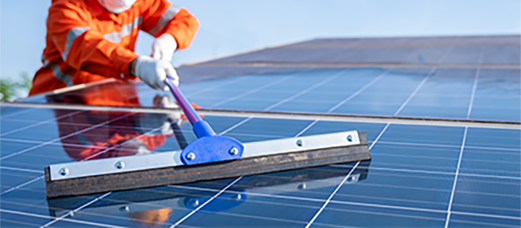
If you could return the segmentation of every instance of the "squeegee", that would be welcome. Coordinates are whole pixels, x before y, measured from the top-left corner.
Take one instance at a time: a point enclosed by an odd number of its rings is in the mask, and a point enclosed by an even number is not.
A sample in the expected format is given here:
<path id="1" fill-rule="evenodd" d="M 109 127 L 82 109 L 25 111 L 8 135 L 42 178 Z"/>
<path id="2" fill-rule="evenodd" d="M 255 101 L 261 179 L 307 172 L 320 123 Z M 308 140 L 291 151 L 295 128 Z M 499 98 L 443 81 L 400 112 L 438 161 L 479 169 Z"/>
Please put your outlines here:
<path id="1" fill-rule="evenodd" d="M 208 123 L 202 119 L 174 83 L 170 76 L 165 81 L 193 128 L 194 133 L 198 139 L 190 143 L 181 151 L 164 152 L 150 154 L 56 164 L 45 167 L 45 176 L 47 197 L 51 198 L 99 193 L 169 185 L 228 178 L 273 172 L 365 160 L 371 159 L 366 133 L 360 133 L 356 130 L 341 132 L 308 136 L 252 142 L 243 144 L 237 140 L 229 137 L 217 135 Z"/>

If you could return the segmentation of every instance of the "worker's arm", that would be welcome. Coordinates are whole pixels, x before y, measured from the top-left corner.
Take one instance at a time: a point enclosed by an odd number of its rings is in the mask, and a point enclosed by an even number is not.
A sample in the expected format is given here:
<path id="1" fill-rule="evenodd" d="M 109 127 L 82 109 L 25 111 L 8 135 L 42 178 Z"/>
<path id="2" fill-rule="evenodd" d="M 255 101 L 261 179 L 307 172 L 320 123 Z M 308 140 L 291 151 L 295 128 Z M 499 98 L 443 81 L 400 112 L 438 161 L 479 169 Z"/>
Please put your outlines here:
<path id="1" fill-rule="evenodd" d="M 104 39 L 102 34 L 97 31 L 92 23 L 90 14 L 80 2 L 71 3 L 71 2 L 62 1 L 54 4 L 50 8 L 47 23 L 48 34 L 58 49 L 64 61 L 70 66 L 76 69 L 109 77 L 120 78 L 135 78 L 129 74 L 129 67 L 131 62 L 139 56 L 127 49 Z"/>
<path id="2" fill-rule="evenodd" d="M 198 29 L 199 25 L 197 19 L 186 10 L 172 5 L 171 3 L 166 0 L 156 0 L 158 1 L 149 0 L 149 7 L 143 14 L 143 19 L 142 30 L 152 35 L 157 38 L 166 33 L 172 35 L 176 41 L 178 49 L 184 49 L 189 47 Z"/>

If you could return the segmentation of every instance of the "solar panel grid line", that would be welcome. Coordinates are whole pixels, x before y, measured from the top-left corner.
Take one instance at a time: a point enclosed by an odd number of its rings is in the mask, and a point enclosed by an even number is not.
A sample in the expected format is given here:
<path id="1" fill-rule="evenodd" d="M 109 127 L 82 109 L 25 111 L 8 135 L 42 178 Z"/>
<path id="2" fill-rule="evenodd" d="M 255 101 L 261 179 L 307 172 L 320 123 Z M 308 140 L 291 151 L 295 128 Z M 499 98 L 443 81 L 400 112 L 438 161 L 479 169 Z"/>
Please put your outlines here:
<path id="1" fill-rule="evenodd" d="M 379 212 L 367 211 L 362 211 L 345 209 L 333 208 L 329 209 L 331 210 L 335 210 L 344 212 L 348 212 L 361 213 L 365 214 L 378 215 L 382 216 L 382 215 L 398 217 L 413 218 L 417 218 L 431 220 L 441 220 L 443 219 L 429 217 L 423 216 L 418 216 L 402 214 L 383 213 Z M 319 225 L 330 226 L 332 226 L 330 224 L 326 224 L 322 223 Z M 337 226 L 340 227 L 347 227 L 345 226 Z M 399 210 L 396 208 L 391 208 L 397 210 Z M 314 224 L 320 224 L 315 222 Z M 433 211 L 428 211 L 431 212 Z"/>
<path id="2" fill-rule="evenodd" d="M 496 196 L 503 196 L 519 198 L 520 196 L 516 194 L 517 195 L 509 194 L 505 194 L 491 193 L 487 193 L 471 191 L 459 190 L 457 191 L 460 193 L 469 193 L 479 195 Z M 461 174 L 460 176 L 462 176 Z"/>
<path id="3" fill-rule="evenodd" d="M 276 195 L 263 193 L 255 192 L 250 192 L 247 194 L 254 196 L 260 196 L 276 198 L 284 199 L 297 200 L 307 201 L 320 202 L 324 202 L 324 200 L 317 199 L 313 198 L 309 198 L 292 196 L 282 195 Z M 172 187 L 178 187 L 184 189 L 189 189 L 205 191 L 217 192 L 220 190 L 206 188 L 187 186 L 169 186 Z M 230 190 L 228 190 L 228 192 L 233 193 L 241 193 L 240 191 Z"/>
<path id="4" fill-rule="evenodd" d="M 318 123 L 319 119 L 314 120 L 311 124 L 310 124 L 307 126 L 301 131 L 297 133 L 295 137 L 298 137 L 304 133 L 317 123 Z"/>
<path id="5" fill-rule="evenodd" d="M 322 212 L 329 203 L 334 196 L 347 180 L 351 175 L 356 168 L 357 168 L 360 163 L 360 161 L 358 161 L 355 165 L 348 173 L 345 177 L 327 199 L 322 206 L 306 225 L 305 227 L 308 228 L 311 226 L 316 219 Z"/>
<path id="6" fill-rule="evenodd" d="M 311 220 L 307 223 L 306 228 L 309 228 L 322 212 L 327 206 L 338 191 L 344 184 L 350 176 L 355 169 L 357 168 L 360 163 L 360 161 L 358 161 L 341 182 L 335 189 L 324 203 L 323 205 L 317 212 Z M 369 147 L 369 151 L 371 149 L 380 138 L 387 129 L 389 127 L 390 123 L 388 123 L 383 129 L 377 137 L 372 143 Z"/>
<path id="7" fill-rule="evenodd" d="M 3 223 L 4 222 L 7 222 L 12 224 L 16 224 L 16 226 L 20 226 L 21 228 L 21 226 L 26 227 L 34 226 L 34 224 L 23 221 L 17 220 L 8 219 L 2 218 Z"/>
<path id="8" fill-rule="evenodd" d="M 241 214 L 231 213 L 224 212 L 220 212 L 221 215 L 233 216 L 234 217 L 248 218 L 264 220 L 276 221 L 280 222 L 293 223 L 300 223 L 304 225 L 305 223 L 305 222 L 294 220 L 284 219 L 269 217 L 257 216 Z M 180 227 L 198 227 L 196 226 L 188 226 L 181 224 L 177 226 Z M 285 204 L 276 203 L 279 205 L 284 206 Z"/>
<path id="9" fill-rule="evenodd" d="M 385 155 L 374 155 L 377 156 L 385 156 L 398 157 L 415 158 L 422 158 L 435 159 L 452 160 L 457 160 L 455 159 L 451 159 L 443 157 L 444 156 L 438 157 L 428 156 L 412 155 L 401 155 L 391 154 L 387 154 Z"/>
<path id="10" fill-rule="evenodd" d="M 308 92 L 320 86 L 325 84 L 330 81 L 336 78 L 345 72 L 347 71 L 345 70 L 343 70 L 325 79 L 321 82 L 314 85 L 306 89 L 301 91 L 298 93 L 291 96 L 272 105 L 264 109 L 263 111 L 267 111 L 282 104 Z"/>
<path id="11" fill-rule="evenodd" d="M 482 209 L 486 209 L 492 211 L 499 210 L 501 210 L 506 211 L 504 210 L 513 211 L 519 213 L 521 210 L 501 207 L 482 206 L 478 206 L 469 204 L 456 204 L 459 206 L 464 206 L 470 208 L 476 209 L 477 208 Z M 490 215 L 494 215 L 496 214 L 488 213 L 482 213 L 485 214 Z M 480 196 L 489 196 L 484 194 L 483 194 Z M 521 217 L 517 216 L 511 216 L 514 217 L 519 217 L 520 220 L 521 218 Z M 513 197 L 507 196 L 510 198 L 515 198 Z M 462 211 L 459 211 L 459 212 L 463 212 Z M 467 211 L 463 211 L 464 212 L 466 212 Z M 499 195 L 494 195 L 497 196 Z M 456 211 L 458 210 L 453 210 Z M 475 194 L 474 192 L 473 194 Z"/>
<path id="12" fill-rule="evenodd" d="M 506 148 L 492 147 L 476 146 L 466 146 L 467 148 L 478 149 L 494 150 L 509 151 L 514 151 L 518 152 L 521 151 L 520 149 L 510 148 Z"/>
<path id="13" fill-rule="evenodd" d="M 277 80 L 270 83 L 264 85 L 255 89 L 245 92 L 233 97 L 231 97 L 227 99 L 213 104 L 208 107 L 209 108 L 215 107 L 233 100 L 235 100 L 246 95 L 254 93 L 270 86 L 275 85 L 279 83 L 287 80 L 291 78 L 296 76 L 299 73 L 295 73 L 281 78 Z"/>
<path id="14" fill-rule="evenodd" d="M 179 225 L 184 221 L 187 219 L 202 208 L 211 202 L 216 198 L 226 191 L 229 188 L 242 179 L 242 176 L 241 176 L 237 178 L 225 187 L 222 189 L 216 194 L 209 199 L 204 202 L 204 203 L 200 205 L 182 218 L 177 221 L 176 223 L 169 227 L 172 228 L 173 228 Z"/>
<path id="15" fill-rule="evenodd" d="M 63 118 L 69 117 L 76 114 L 83 112 L 84 111 L 77 111 L 66 115 L 55 118 L 50 119 L 45 121 L 38 122 L 34 124 L 26 126 L 21 128 L 15 129 L 11 131 L 0 134 L 0 137 L 13 133 L 17 132 L 34 127 L 44 124 L 59 120 Z"/>
<path id="16" fill-rule="evenodd" d="M 521 180 L 521 177 L 505 176 L 492 175 L 480 174 L 462 173 L 458 174 L 461 176 L 478 177 L 489 178 L 504 179 L 517 180 Z"/>
<path id="17" fill-rule="evenodd" d="M 0 196 L 15 190 L 20 188 L 37 181 L 44 178 L 44 175 L 43 175 L 39 177 L 38 177 L 23 183 L 9 189 L 4 191 L 1 194 L 0 192 Z"/>
<path id="18" fill-rule="evenodd" d="M 199 90 L 196 92 L 191 93 L 189 92 L 186 93 L 186 96 L 195 96 L 205 92 L 211 91 L 217 88 L 218 88 L 237 82 L 239 80 L 243 79 L 244 81 L 244 77 L 239 77 L 234 80 L 230 80 L 227 82 L 214 86 L 208 87 L 204 89 Z"/>
<path id="19" fill-rule="evenodd" d="M 5 138 L 0 138 L 1 141 L 15 142 L 22 143 L 27 143 L 38 144 L 45 143 L 45 141 L 39 141 L 33 140 L 21 139 L 7 138 L 3 137 Z M 56 143 L 53 145 L 60 145 L 62 144 Z"/>
<path id="20" fill-rule="evenodd" d="M 51 221 L 39 227 L 42 228 L 48 227 L 57 222 L 69 216 L 73 216 L 74 214 L 75 213 L 84 208 L 104 198 L 112 193 L 113 192 L 108 192 L 90 201 L 75 209 L 70 211 L 59 217 L 54 219 Z"/>
<path id="21" fill-rule="evenodd" d="M 379 142 L 382 144 L 399 145 L 419 146 L 428 146 L 433 147 L 450 148 L 460 148 L 460 146 L 450 145 L 439 144 L 425 143 L 418 143 L 406 142 L 402 142 L 384 141 L 383 140 Z"/>
<path id="22" fill-rule="evenodd" d="M 374 79 L 351 95 L 336 105 L 329 109 L 326 113 L 330 113 L 342 105 L 349 101 L 353 98 L 358 95 L 366 89 L 378 81 L 389 73 L 390 69 L 388 70 L 387 70 Z"/>
<path id="23" fill-rule="evenodd" d="M 412 93 L 407 99 L 393 115 L 393 116 L 397 116 L 402 110 L 410 101 L 422 87 L 426 82 L 427 80 L 431 78 L 434 73 L 436 69 L 437 68 L 432 68 L 425 78 L 424 78 Z"/>
<path id="24" fill-rule="evenodd" d="M 0 161 L 4 160 L 11 157 L 27 152 L 41 147 L 59 141 L 57 140 L 62 140 L 69 137 L 74 136 L 93 129 L 99 127 L 103 126 L 110 123 L 126 117 L 130 114 L 126 114 L 121 116 L 114 119 L 109 120 L 102 123 L 98 124 L 92 126 L 78 131 L 56 139 L 40 144 L 24 150 L 11 154 L 5 156 L 0 158 Z"/>
<path id="25" fill-rule="evenodd" d="M 466 215 L 477 216 L 493 218 L 507 219 L 514 220 L 521 220 L 521 217 L 508 216 L 502 215 L 485 214 L 481 213 L 464 212 L 460 211 L 452 211 L 452 214 Z"/>
<path id="26" fill-rule="evenodd" d="M 449 172 L 433 171 L 419 170 L 405 169 L 401 169 L 382 167 L 375 167 L 371 166 L 371 169 L 374 170 L 378 170 L 391 171 L 398 172 L 417 173 L 434 174 L 449 175 L 453 175 L 453 174 Z M 333 167 L 343 167 L 345 166 L 339 165 L 330 165 Z M 361 168 L 363 168 L 362 166 Z"/>
<path id="27" fill-rule="evenodd" d="M 254 117 L 249 117 L 245 119 L 236 124 L 220 133 L 219 134 L 219 135 L 223 135 L 236 128 L 245 123 L 253 118 Z"/>
<path id="28" fill-rule="evenodd" d="M 43 174 L 45 172 L 38 170 L 33 170 L 27 169 L 17 168 L 4 166 L 0 166 L 0 169 L 4 169 L 16 171 L 30 172 L 35 173 Z"/>
<path id="29" fill-rule="evenodd" d="M 422 190 L 435 190 L 441 192 L 450 192 L 450 190 L 446 190 L 442 189 L 441 190 L 432 188 L 420 187 L 402 186 L 398 185 L 384 184 L 363 183 L 359 183 L 360 186 L 375 186 L 380 187 L 399 188 L 407 189 Z M 394 176 L 399 176 L 408 177 L 407 175 L 391 175 Z M 442 174 L 445 175 L 451 175 L 449 174 Z M 403 200 L 406 201 L 408 200 Z M 368 198 L 370 198 L 369 196 Z"/>
<path id="30" fill-rule="evenodd" d="M 28 112 L 33 111 L 32 109 L 26 109 L 19 111 L 15 111 L 12 113 L 4 115 L 2 115 L 3 118 L 7 118 L 13 116 L 21 114 Z M 1 115 L 1 111 L 0 113 Z"/>
<path id="31" fill-rule="evenodd" d="M 472 107 L 474 102 L 475 94 L 477 87 L 478 80 L 481 70 L 479 67 L 476 72 L 476 73 L 474 81 L 472 90 L 471 97 L 467 113 L 467 115 L 466 119 L 470 119 L 471 111 L 472 111 Z"/>
<path id="32" fill-rule="evenodd" d="M 114 228 L 122 228 L 124 227 L 118 226 L 116 226 L 105 224 L 93 222 L 78 220 L 66 218 L 62 219 L 65 221 L 76 223 L 79 224 L 95 226 L 101 227 Z M 10 210 L 8 210 L 0 208 L 0 212 L 2 212 L 14 214 L 27 216 L 32 217 L 43 218 L 45 219 L 49 217 L 47 216 L 37 214 L 22 212 Z"/>
<path id="33" fill-rule="evenodd" d="M 461 163 L 467 137 L 468 127 L 465 127 L 460 152 L 456 169 L 454 176 L 454 179 L 451 193 L 447 210 L 447 215 L 444 228 L 447 228 L 449 224 L 451 215 L 452 207 L 453 202 L 457 184 L 459 172 L 460 172 Z"/>
<path id="34" fill-rule="evenodd" d="M 479 222 L 475 221 L 463 220 L 454 219 L 450 221 L 452 221 L 456 223 L 459 222 L 464 224 L 479 225 L 483 226 L 484 227 L 502 227 L 513 228 L 517 228 L 520 226 L 511 225 L 507 225 L 503 224 L 493 223 Z"/>
<path id="35" fill-rule="evenodd" d="M 434 170 L 446 170 L 446 168 L 445 167 L 435 166 L 431 166 L 422 164 L 418 165 L 412 165 L 408 164 L 407 167 L 414 167 L 419 169 L 417 170 L 424 169 L 429 169 L 429 171 Z M 380 162 L 381 165 L 396 165 L 396 163 L 392 163 Z"/>

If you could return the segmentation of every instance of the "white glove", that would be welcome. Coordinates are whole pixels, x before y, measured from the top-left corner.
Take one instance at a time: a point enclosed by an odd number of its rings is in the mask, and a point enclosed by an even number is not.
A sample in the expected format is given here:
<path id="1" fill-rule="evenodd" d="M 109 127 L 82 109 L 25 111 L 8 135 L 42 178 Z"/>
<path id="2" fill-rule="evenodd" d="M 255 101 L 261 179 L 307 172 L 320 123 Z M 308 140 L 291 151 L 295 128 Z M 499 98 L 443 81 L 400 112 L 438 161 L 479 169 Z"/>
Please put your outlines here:
<path id="1" fill-rule="evenodd" d="M 177 48 L 177 43 L 175 39 L 171 34 L 165 33 L 155 40 L 152 47 L 153 51 L 152 58 L 156 59 L 157 60 L 163 60 L 169 62 L 171 62 L 173 54 Z"/>
<path id="2" fill-rule="evenodd" d="M 163 90 L 167 92 L 168 88 L 164 81 L 167 75 L 171 76 L 175 80 L 173 80 L 176 85 L 180 84 L 179 83 L 179 78 L 175 70 L 170 63 L 162 60 L 156 60 L 146 56 L 139 56 L 136 62 L 135 71 L 136 76 L 152 88 L 158 90 Z"/>

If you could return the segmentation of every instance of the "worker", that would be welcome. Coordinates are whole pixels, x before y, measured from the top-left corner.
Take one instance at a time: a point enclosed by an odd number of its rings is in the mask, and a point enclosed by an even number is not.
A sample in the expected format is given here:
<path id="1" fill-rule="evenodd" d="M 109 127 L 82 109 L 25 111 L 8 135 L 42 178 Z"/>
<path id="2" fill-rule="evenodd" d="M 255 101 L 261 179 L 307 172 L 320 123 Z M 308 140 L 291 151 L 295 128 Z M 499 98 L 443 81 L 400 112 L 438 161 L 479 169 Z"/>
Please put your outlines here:
<path id="1" fill-rule="evenodd" d="M 194 37 L 199 25 L 198 20 L 185 9 L 174 6 L 166 0 L 52 0 L 47 21 L 46 47 L 43 52 L 42 59 L 43 66 L 36 72 L 29 95 L 34 95 L 74 85 L 99 81 L 109 78 L 115 78 L 119 80 L 141 80 L 152 88 L 158 90 L 164 90 L 168 89 L 163 81 L 167 75 L 172 76 L 177 85 L 179 80 L 175 70 L 170 63 L 174 51 L 188 48 Z M 152 56 L 140 56 L 134 53 L 135 45 L 139 29 L 157 38 L 152 46 Z"/>

